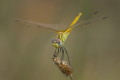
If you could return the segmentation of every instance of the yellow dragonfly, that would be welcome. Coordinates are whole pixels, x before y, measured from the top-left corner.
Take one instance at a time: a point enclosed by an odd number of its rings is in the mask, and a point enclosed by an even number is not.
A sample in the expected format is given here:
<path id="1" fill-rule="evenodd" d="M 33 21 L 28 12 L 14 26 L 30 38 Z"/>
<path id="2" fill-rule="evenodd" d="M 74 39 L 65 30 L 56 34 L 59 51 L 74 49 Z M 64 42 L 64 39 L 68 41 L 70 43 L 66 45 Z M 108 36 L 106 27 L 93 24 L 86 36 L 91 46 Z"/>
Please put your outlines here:
<path id="1" fill-rule="evenodd" d="M 16 21 L 23 22 L 29 25 L 38 26 L 36 27 L 41 27 L 51 30 L 55 31 L 57 34 L 56 38 L 52 40 L 52 44 L 55 48 L 55 51 L 53 56 L 56 57 L 57 57 L 60 52 L 62 52 L 61 60 L 62 59 L 63 61 L 64 57 L 64 53 L 66 53 L 68 60 L 70 66 L 70 61 L 67 50 L 66 49 L 64 46 L 64 43 L 71 32 L 72 30 L 78 27 L 80 27 L 94 22 L 99 21 L 103 19 L 106 19 L 108 17 L 105 17 L 89 21 L 89 22 L 84 23 L 78 22 L 79 19 L 82 15 L 82 13 L 79 13 L 74 19 L 70 25 L 64 25 L 50 24 L 41 23 L 27 20 L 19 19 L 17 17 Z M 94 12 L 94 14 L 97 14 L 99 12 Z"/>
<path id="2" fill-rule="evenodd" d="M 71 67 L 70 61 L 67 50 L 66 49 L 64 46 L 64 44 L 67 38 L 73 29 L 75 29 L 75 28 L 83 26 L 94 22 L 102 20 L 107 18 L 108 17 L 104 17 L 92 20 L 84 23 L 78 22 L 80 18 L 82 15 L 82 13 L 79 13 L 74 19 L 70 25 L 64 25 L 50 24 L 41 23 L 27 20 L 20 19 L 16 19 L 16 21 L 22 22 L 27 24 L 30 25 L 36 26 L 38 27 L 42 27 L 53 31 L 57 33 L 56 39 L 55 37 L 52 41 L 52 45 L 55 47 L 54 56 L 53 54 L 54 59 L 52 60 L 56 60 L 58 56 L 59 53 L 62 53 L 61 59 L 53 62 L 57 63 L 57 65 L 63 73 L 68 75 L 68 71 L 69 71 L 69 75 L 71 79 L 72 80 L 73 80 L 71 74 L 72 74 L 71 70 L 70 66 Z M 64 54 L 66 53 L 69 65 L 67 63 L 65 64 L 61 65 L 63 64 L 59 63 L 60 62 L 64 63 L 62 62 L 64 62 L 63 58 L 64 60 Z M 96 14 L 99 12 L 94 12 L 94 14 Z M 61 66 L 62 65 L 62 68 Z"/>

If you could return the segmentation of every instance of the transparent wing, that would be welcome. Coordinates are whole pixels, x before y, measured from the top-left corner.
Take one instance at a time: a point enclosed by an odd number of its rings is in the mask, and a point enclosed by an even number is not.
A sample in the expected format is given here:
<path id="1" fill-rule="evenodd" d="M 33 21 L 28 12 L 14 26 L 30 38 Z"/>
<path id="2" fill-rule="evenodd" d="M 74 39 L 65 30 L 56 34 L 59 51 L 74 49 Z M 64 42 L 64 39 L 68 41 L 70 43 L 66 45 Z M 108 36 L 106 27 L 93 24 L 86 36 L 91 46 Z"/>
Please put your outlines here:
<path id="1" fill-rule="evenodd" d="M 85 21 L 82 21 L 74 25 L 73 29 L 80 27 L 82 27 L 86 25 L 88 25 L 92 23 L 93 23 L 104 20 L 109 17 L 106 17 L 108 16 L 100 18 L 99 18 L 88 21 L 84 22 Z"/>
<path id="2" fill-rule="evenodd" d="M 66 25 L 62 25 L 52 24 L 48 24 L 37 22 L 26 20 L 21 19 L 17 18 L 16 21 L 18 22 L 22 22 L 28 25 L 32 25 L 33 26 L 45 28 L 51 30 L 58 32 L 59 31 L 63 31 L 69 27 Z"/>
<path id="3" fill-rule="evenodd" d="M 80 22 L 76 23 L 73 27 L 73 29 L 75 29 L 81 27 L 82 29 L 83 26 L 91 24 L 97 22 L 104 20 L 109 17 L 106 16 L 104 17 L 100 17 L 98 18 L 85 21 L 85 19 L 84 17 L 81 21 L 80 19 Z M 91 16 L 94 16 L 100 13 L 100 9 L 99 11 L 96 11 L 91 14 Z M 87 17 L 86 16 L 86 18 L 87 18 Z"/>
<path id="4" fill-rule="evenodd" d="M 51 30 L 58 32 L 60 31 L 64 31 L 68 29 L 69 27 L 69 25 L 65 25 L 51 24 L 47 24 L 33 21 L 21 19 L 17 18 L 16 21 L 25 23 L 25 24 L 33 26 L 45 28 Z M 74 29 L 78 27 L 80 27 L 93 23 L 101 20 L 107 18 L 105 17 L 101 18 L 100 18 L 92 20 L 85 22 L 87 21 L 82 21 L 85 19 L 83 18 L 84 19 L 80 21 L 80 22 L 73 25 L 72 25 L 74 22 L 70 25 L 74 26 L 72 28 Z M 92 15 L 95 15 L 99 13 L 99 11 L 95 11 L 97 12 L 92 13 Z"/>

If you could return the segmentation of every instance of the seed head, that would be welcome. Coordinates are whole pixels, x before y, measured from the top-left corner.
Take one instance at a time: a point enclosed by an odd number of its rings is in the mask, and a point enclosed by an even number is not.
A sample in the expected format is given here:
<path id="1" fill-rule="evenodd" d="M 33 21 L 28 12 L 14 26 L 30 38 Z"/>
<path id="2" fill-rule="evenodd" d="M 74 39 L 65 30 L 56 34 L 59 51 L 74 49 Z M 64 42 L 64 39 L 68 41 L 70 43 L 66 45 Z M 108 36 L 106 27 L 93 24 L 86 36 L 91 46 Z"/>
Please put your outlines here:
<path id="1" fill-rule="evenodd" d="M 54 57 L 52 58 L 54 62 L 60 70 L 61 72 L 67 76 L 72 76 L 72 68 L 71 67 L 66 61 L 62 60 L 58 57 Z"/>

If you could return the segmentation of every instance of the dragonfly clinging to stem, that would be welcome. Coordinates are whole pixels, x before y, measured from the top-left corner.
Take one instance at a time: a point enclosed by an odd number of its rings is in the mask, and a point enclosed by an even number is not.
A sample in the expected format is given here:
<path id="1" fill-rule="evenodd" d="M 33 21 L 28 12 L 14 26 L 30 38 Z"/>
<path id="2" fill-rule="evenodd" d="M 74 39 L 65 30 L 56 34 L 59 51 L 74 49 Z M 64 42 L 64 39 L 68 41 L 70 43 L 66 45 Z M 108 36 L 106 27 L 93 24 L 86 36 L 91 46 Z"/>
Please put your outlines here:
<path id="1" fill-rule="evenodd" d="M 90 24 L 91 23 L 99 21 L 107 18 L 108 17 L 104 17 L 97 19 L 92 20 L 85 23 L 78 22 L 79 19 L 82 15 L 82 13 L 79 13 L 75 18 L 70 25 L 64 25 L 50 24 L 46 24 L 32 21 L 20 19 L 17 18 L 16 21 L 23 22 L 29 25 L 37 26 L 38 27 L 42 27 L 56 32 L 57 34 L 56 38 L 52 40 L 52 44 L 55 48 L 54 55 L 52 56 L 57 57 L 58 55 L 58 54 L 62 52 L 61 60 L 62 59 L 63 61 L 64 57 L 64 53 L 66 53 L 68 59 L 69 65 L 71 65 L 70 62 L 70 61 L 67 50 L 66 49 L 64 46 L 64 44 L 65 42 L 72 30 L 78 27 L 79 27 Z M 92 14 L 96 14 L 99 12 L 95 12 Z"/>

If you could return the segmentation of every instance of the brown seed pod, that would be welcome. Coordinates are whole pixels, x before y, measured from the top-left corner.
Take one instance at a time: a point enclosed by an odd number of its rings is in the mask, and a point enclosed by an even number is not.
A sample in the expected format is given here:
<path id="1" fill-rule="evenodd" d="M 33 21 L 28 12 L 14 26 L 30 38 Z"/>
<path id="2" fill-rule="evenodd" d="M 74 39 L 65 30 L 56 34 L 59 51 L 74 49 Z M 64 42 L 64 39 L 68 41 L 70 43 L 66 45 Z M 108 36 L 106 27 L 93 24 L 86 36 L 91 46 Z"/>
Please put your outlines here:
<path id="1" fill-rule="evenodd" d="M 54 57 L 52 58 L 54 62 L 60 70 L 61 72 L 67 76 L 70 76 L 71 78 L 72 74 L 72 68 L 71 67 L 66 61 L 62 60 L 58 57 Z"/>

